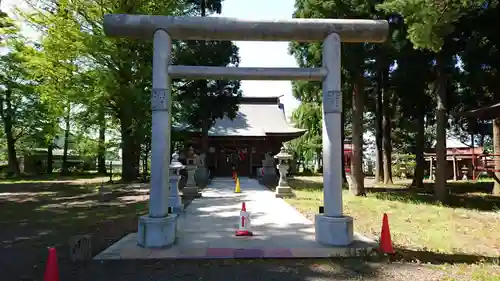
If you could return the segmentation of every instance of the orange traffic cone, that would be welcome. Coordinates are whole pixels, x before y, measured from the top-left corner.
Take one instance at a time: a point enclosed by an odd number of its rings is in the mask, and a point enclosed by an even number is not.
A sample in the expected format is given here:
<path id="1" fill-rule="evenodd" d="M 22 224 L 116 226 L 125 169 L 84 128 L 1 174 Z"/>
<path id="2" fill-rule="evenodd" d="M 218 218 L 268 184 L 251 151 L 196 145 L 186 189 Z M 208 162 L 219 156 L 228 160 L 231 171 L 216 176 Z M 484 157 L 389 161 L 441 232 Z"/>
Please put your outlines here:
<path id="1" fill-rule="evenodd" d="M 56 249 L 52 247 L 50 248 L 49 249 L 49 253 L 46 265 L 46 268 L 43 281 L 60 281 L 59 271 L 58 264 Z"/>
<path id="2" fill-rule="evenodd" d="M 240 215 L 239 226 L 235 234 L 237 236 L 253 236 L 253 234 L 250 230 L 250 215 L 251 214 L 246 211 L 246 205 L 244 201 L 242 204 L 242 208 L 240 212 Z"/>
<path id="3" fill-rule="evenodd" d="M 383 253 L 392 254 L 394 253 L 390 232 L 388 217 L 386 213 L 384 213 L 383 218 L 381 234 L 380 239 L 380 246 L 379 244 L 380 249 Z"/>

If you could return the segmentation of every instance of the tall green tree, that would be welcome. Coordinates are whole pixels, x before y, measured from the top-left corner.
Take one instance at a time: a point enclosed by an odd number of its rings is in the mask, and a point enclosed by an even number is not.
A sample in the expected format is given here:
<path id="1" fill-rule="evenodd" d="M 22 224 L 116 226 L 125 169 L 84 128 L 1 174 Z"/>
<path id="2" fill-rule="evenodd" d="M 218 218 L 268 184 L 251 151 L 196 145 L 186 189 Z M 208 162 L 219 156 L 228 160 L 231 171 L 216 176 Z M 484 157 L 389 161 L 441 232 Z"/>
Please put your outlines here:
<path id="1" fill-rule="evenodd" d="M 194 6 L 183 1 L 123 1 L 115 0 L 111 1 L 91 0 L 49 0 L 42 3 L 35 1 L 30 1 L 35 11 L 31 13 L 23 13 L 25 18 L 46 37 L 50 38 L 61 46 L 78 46 L 78 59 L 72 63 L 79 66 L 85 65 L 100 69 L 101 81 L 105 82 L 104 91 L 97 91 L 102 97 L 98 99 L 104 101 L 106 108 L 120 122 L 122 159 L 122 180 L 127 181 L 135 181 L 139 173 L 139 161 L 142 143 L 146 141 L 146 135 L 151 133 L 143 128 L 150 128 L 150 107 L 152 42 L 108 37 L 103 33 L 102 20 L 105 13 L 114 13 L 180 15 L 192 13 Z M 56 29 L 50 32 L 50 27 L 61 21 L 65 14 L 56 12 L 61 9 L 67 13 L 66 20 L 71 22 L 66 29 Z M 57 57 L 57 53 L 51 52 L 52 56 Z"/>
<path id="2" fill-rule="evenodd" d="M 346 89 L 350 89 L 352 124 L 352 153 L 351 166 L 352 184 L 350 188 L 353 193 L 357 195 L 364 195 L 363 150 L 363 128 L 364 110 L 366 97 L 365 90 L 365 71 L 367 66 L 368 48 L 368 44 L 346 44 L 342 46 L 342 66 L 344 73 L 343 79 L 347 85 Z M 310 0 L 296 0 L 295 7 L 294 17 L 303 18 L 317 17 L 322 18 L 373 18 L 375 1 L 342 1 L 326 0 L 322 1 Z M 310 44 L 309 47 L 300 48 L 306 44 L 300 44 L 292 45 L 292 49 L 299 58 L 299 64 L 308 64 L 304 63 L 310 60 L 317 61 L 321 56 L 321 43 L 316 44 Z"/>
<path id="3" fill-rule="evenodd" d="M 414 171 L 413 181 L 412 185 L 422 189 L 425 167 L 424 151 L 426 147 L 425 127 L 428 113 L 432 113 L 433 100 L 430 95 L 429 86 L 433 78 L 431 70 L 434 56 L 430 51 L 418 50 L 414 48 L 412 42 L 407 38 L 407 27 L 403 23 L 403 19 L 399 16 L 394 18 L 398 26 L 394 34 L 395 38 L 393 46 L 396 52 L 395 59 L 397 62 L 397 66 L 392 75 L 393 84 L 398 97 L 397 109 L 399 108 L 398 116 L 403 118 L 397 118 L 394 134 L 405 139 L 403 141 L 404 147 L 397 147 L 407 153 L 415 154 L 416 167 Z"/>
<path id="4" fill-rule="evenodd" d="M 26 45 L 26 40 L 15 33 L 11 33 L 5 41 L 8 52 L 0 57 L 0 116 L 7 145 L 7 149 L 9 174 L 13 176 L 20 176 L 20 171 L 16 146 L 17 148 L 19 140 L 28 140 L 30 136 L 36 135 L 37 128 L 41 126 L 40 117 L 40 113 L 43 112 L 43 106 L 39 98 L 35 93 L 34 89 L 33 76 L 29 66 L 29 62 L 36 52 L 32 47 Z"/>
<path id="5" fill-rule="evenodd" d="M 455 111 L 461 112 L 500 102 L 500 78 L 498 74 L 500 70 L 500 39 L 495 28 L 500 22 L 498 16 L 500 9 L 498 1 L 489 1 L 486 5 L 472 9 L 458 22 L 457 29 L 461 32 L 456 32 L 456 37 L 459 41 L 461 46 L 459 54 L 462 64 L 463 71 L 460 86 L 461 90 L 455 101 L 456 106 Z M 492 126 L 484 126 L 484 121 L 468 120 L 458 120 L 459 124 L 465 121 L 469 133 L 492 134 L 493 142 L 494 154 L 500 154 L 500 118 L 496 117 L 491 122 Z M 500 171 L 500 162 L 497 156 L 494 156 L 494 171 Z M 500 194 L 500 184 L 495 181 L 493 192 L 495 194 Z M 482 132 L 484 128 L 493 129 L 492 132 Z M 496 172 L 497 178 L 500 177 L 500 173 Z M 484 145 L 484 136 L 483 140 L 481 145 Z"/>
<path id="6" fill-rule="evenodd" d="M 440 201 L 445 201 L 447 193 L 446 188 L 447 177 L 446 172 L 447 163 L 446 156 L 446 129 L 448 121 L 446 95 L 447 97 L 447 70 L 451 57 L 450 52 L 446 47 L 445 43 L 454 29 L 454 24 L 469 10 L 485 3 L 482 1 L 474 1 L 462 0 L 458 1 L 450 0 L 417 0 L 413 1 L 397 0 L 388 0 L 378 6 L 379 8 L 389 13 L 397 13 L 403 16 L 405 22 L 408 26 L 408 37 L 416 49 L 432 50 L 435 54 L 435 69 L 437 101 L 436 112 L 436 140 L 437 138 L 436 149 L 437 166 L 436 177 L 436 198 Z"/>
<path id="7" fill-rule="evenodd" d="M 201 134 L 201 149 L 208 157 L 208 133 L 210 129 L 215 123 L 216 120 L 226 117 L 234 119 L 238 111 L 238 106 L 242 94 L 240 90 L 240 81 L 212 80 L 197 80 L 195 81 L 180 81 L 176 83 L 177 93 L 177 100 L 182 111 L 183 121 L 189 125 L 192 129 L 199 130 Z M 174 59 L 174 64 L 219 66 L 236 67 L 239 65 L 239 60 L 238 47 L 233 43 L 229 41 L 188 41 L 179 45 L 179 50 Z M 189 0 L 187 1 L 199 7 L 199 15 L 205 17 L 207 13 L 211 14 L 214 13 L 220 14 L 222 9 L 222 0 Z"/>

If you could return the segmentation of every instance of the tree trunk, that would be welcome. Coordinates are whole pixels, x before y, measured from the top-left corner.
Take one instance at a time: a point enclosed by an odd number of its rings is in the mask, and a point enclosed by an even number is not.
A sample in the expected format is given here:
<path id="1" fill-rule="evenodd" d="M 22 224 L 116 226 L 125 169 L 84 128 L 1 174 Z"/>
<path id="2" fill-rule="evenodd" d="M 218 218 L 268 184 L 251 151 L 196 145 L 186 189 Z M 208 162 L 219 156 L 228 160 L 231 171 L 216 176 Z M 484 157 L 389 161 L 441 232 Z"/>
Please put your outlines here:
<path id="1" fill-rule="evenodd" d="M 5 130 L 7 141 L 8 159 L 9 175 L 17 177 L 21 176 L 20 175 L 20 171 L 15 144 L 15 139 L 13 138 L 12 131 L 12 127 L 8 128 L 10 129 L 5 128 Z M 7 131 L 11 131 L 8 134 Z"/>
<path id="2" fill-rule="evenodd" d="M 70 130 L 71 107 L 71 105 L 69 102 L 66 109 L 65 124 L 64 143 L 63 150 L 62 167 L 61 171 L 63 175 L 65 175 L 69 174 L 68 157 L 69 142 Z"/>
<path id="3" fill-rule="evenodd" d="M 208 144 L 209 140 L 208 135 L 209 129 L 208 120 L 204 120 L 206 121 L 202 122 L 202 126 L 201 145 L 201 153 L 204 153 L 206 157 L 208 154 Z M 205 163 L 203 164 L 206 164 L 206 160 Z"/>
<path id="4" fill-rule="evenodd" d="M 200 2 L 200 6 L 201 16 L 204 17 L 206 16 L 206 3 L 205 1 L 207 0 L 201 0 Z"/>
<path id="5" fill-rule="evenodd" d="M 494 166 L 495 171 L 500 171 L 500 156 L 496 156 L 500 154 L 500 118 L 495 118 L 493 121 L 493 140 L 494 152 L 495 156 L 493 157 L 495 165 Z M 495 195 L 500 195 L 500 184 L 496 181 L 495 180 L 492 193 Z M 500 172 L 495 172 L 496 177 L 500 179 Z"/>
<path id="6" fill-rule="evenodd" d="M 447 166 L 446 153 L 446 127 L 447 121 L 446 106 L 446 76 L 442 59 L 442 54 L 437 52 L 436 61 L 437 97 L 436 126 L 436 162 L 437 166 L 436 169 L 435 192 L 436 199 L 441 202 L 445 202 L 447 196 L 446 185 L 447 180 L 446 171 Z"/>
<path id="7" fill-rule="evenodd" d="M 322 149 L 316 149 L 315 153 L 316 157 L 316 173 L 323 173 L 322 168 L 322 155 L 321 153 Z"/>
<path id="8" fill-rule="evenodd" d="M 383 139 L 382 137 L 383 155 L 383 162 L 384 184 L 393 184 L 392 175 L 392 163 L 391 158 L 392 154 L 391 131 L 391 118 L 392 114 L 390 104 L 391 98 L 391 94 L 389 90 L 388 77 L 389 69 L 387 67 L 383 69 L 381 77 L 382 83 L 382 112 L 383 110 L 382 119 L 382 131 Z"/>
<path id="9" fill-rule="evenodd" d="M 362 167 L 363 133 L 363 111 L 364 107 L 363 100 L 363 72 L 361 71 L 356 77 L 352 99 L 352 150 L 351 171 L 352 185 L 350 188 L 352 193 L 357 196 L 365 194 L 364 185 L 364 176 Z"/>
<path id="10" fill-rule="evenodd" d="M 11 103 L 11 91 L 7 89 L 4 93 L 6 98 L 0 100 L 0 114 L 2 118 L 4 126 L 4 131 L 7 143 L 8 167 L 8 175 L 17 177 L 20 176 L 20 171 L 15 144 L 16 140 L 13 134 L 13 114 L 14 114 Z"/>
<path id="11" fill-rule="evenodd" d="M 375 178 L 374 182 L 379 183 L 383 181 L 383 151 L 382 142 L 383 138 L 382 119 L 383 110 L 382 109 L 382 94 L 383 82 L 382 75 L 380 72 L 378 75 L 378 83 L 376 99 L 375 118 L 375 139 L 376 149 L 375 153 L 376 158 L 375 167 Z"/>
<path id="12" fill-rule="evenodd" d="M 147 182 L 148 166 L 148 159 L 149 155 L 148 151 L 144 151 L 142 164 L 142 170 L 143 182 Z"/>
<path id="13" fill-rule="evenodd" d="M 122 114 L 120 119 L 122 143 L 121 145 L 122 153 L 122 159 L 121 176 L 123 182 L 132 182 L 136 180 L 137 170 L 136 171 L 137 163 L 136 152 L 135 146 L 134 133 L 132 127 L 132 117 L 128 114 Z"/>
<path id="14" fill-rule="evenodd" d="M 107 173 L 105 158 L 106 146 L 105 142 L 106 122 L 104 111 L 101 107 L 101 109 L 99 115 L 99 129 L 98 150 L 98 154 L 97 159 L 98 157 L 98 173 L 106 175 Z"/>
<path id="15" fill-rule="evenodd" d="M 415 142 L 415 151 L 416 159 L 415 157 L 416 164 L 415 168 L 413 181 L 411 186 L 414 186 L 419 189 L 423 188 L 423 182 L 425 167 L 424 151 L 425 145 L 425 125 L 424 114 L 423 110 L 419 110 L 418 115 L 416 118 L 417 132 Z"/>
<path id="16" fill-rule="evenodd" d="M 53 170 L 53 151 L 54 147 L 53 143 L 53 139 L 51 139 L 50 142 L 51 142 L 47 147 L 47 174 L 52 174 Z"/>
<path id="17" fill-rule="evenodd" d="M 134 131 L 134 139 L 133 137 L 134 143 L 134 150 L 133 154 L 135 158 L 134 164 L 135 176 L 136 179 L 141 177 L 140 166 L 141 168 L 141 147 L 140 138 L 137 133 L 137 132 Z M 168 158 L 168 161 L 170 161 L 170 155 Z"/>
<path id="18" fill-rule="evenodd" d="M 13 176 L 17 177 L 20 176 L 20 171 L 15 144 L 15 138 L 13 137 L 12 128 L 12 122 L 10 117 L 7 117 L 9 118 L 4 119 L 4 131 L 6 136 L 7 144 L 8 160 L 9 176 Z"/>

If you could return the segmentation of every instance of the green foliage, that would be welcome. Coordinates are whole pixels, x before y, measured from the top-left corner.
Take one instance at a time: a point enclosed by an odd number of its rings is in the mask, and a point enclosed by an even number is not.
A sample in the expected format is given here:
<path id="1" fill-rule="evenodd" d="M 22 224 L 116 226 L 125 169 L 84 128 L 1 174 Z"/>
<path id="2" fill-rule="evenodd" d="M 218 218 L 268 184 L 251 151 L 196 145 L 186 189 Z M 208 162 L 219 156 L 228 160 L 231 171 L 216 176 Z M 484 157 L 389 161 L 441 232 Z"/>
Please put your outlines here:
<path id="1" fill-rule="evenodd" d="M 29 64 L 30 59 L 35 51 L 32 47 L 26 46 L 21 37 L 16 36 L 8 39 L 4 42 L 11 51 L 0 57 L 0 84 L 2 88 L 0 91 L 0 113 L 3 123 L 4 129 L 9 130 L 15 142 L 21 139 L 27 143 L 37 132 L 44 122 L 43 113 L 47 111 L 44 105 L 34 90 L 34 84 L 31 79 L 32 73 Z"/>
<path id="2" fill-rule="evenodd" d="M 241 94 L 239 81 L 211 80 L 203 80 L 187 81 L 181 80 L 174 82 L 175 88 L 175 100 L 177 101 L 176 108 L 182 113 L 180 118 L 189 125 L 192 129 L 208 129 L 214 125 L 216 119 L 221 119 L 226 116 L 232 119 L 236 117 Z M 239 62 L 238 49 L 232 42 L 222 41 L 210 41 L 206 42 L 192 41 L 178 45 L 178 50 L 174 58 L 174 64 L 195 65 L 222 66 L 238 66 Z"/>
<path id="3" fill-rule="evenodd" d="M 476 8 L 482 7 L 487 1 L 463 0 L 456 1 L 454 0 L 413 0 L 409 1 L 403 0 L 388 0 L 377 6 L 379 9 L 388 13 L 396 13 L 402 15 L 408 27 L 408 37 L 415 48 L 431 50 L 435 52 L 439 52 L 444 44 L 445 37 L 454 31 L 454 24 L 464 15 L 469 11 Z"/>
<path id="4" fill-rule="evenodd" d="M 414 154 L 395 154 L 393 155 L 392 156 L 392 167 L 391 165 L 393 175 L 400 177 L 402 176 L 405 177 L 413 176 L 416 165 L 415 158 L 416 158 Z"/>
<path id="5" fill-rule="evenodd" d="M 292 141 L 292 146 L 297 158 L 300 158 L 307 162 L 308 162 L 316 158 L 316 153 L 322 149 L 322 112 L 321 108 L 317 103 L 311 102 L 302 102 L 297 109 L 293 112 L 291 120 L 297 128 L 307 129 L 306 133 L 297 139 Z"/>

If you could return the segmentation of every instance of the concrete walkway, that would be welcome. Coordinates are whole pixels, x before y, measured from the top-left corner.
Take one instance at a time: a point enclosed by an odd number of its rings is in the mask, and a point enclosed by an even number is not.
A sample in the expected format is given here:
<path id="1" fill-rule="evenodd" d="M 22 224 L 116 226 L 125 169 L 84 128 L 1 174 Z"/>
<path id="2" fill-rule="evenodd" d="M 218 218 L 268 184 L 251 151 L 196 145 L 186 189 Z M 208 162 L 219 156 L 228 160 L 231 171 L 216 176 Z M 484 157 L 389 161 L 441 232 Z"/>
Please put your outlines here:
<path id="1" fill-rule="evenodd" d="M 318 244 L 315 240 L 313 223 L 288 204 L 283 200 L 275 197 L 273 192 L 262 186 L 255 180 L 241 177 L 240 182 L 242 193 L 234 193 L 234 181 L 229 178 L 220 178 L 214 180 L 210 186 L 203 190 L 203 198 L 195 199 L 178 218 L 178 237 L 175 245 L 167 249 L 152 250 L 136 247 L 136 234 L 130 234 L 94 258 L 97 259 L 126 259 L 151 258 L 263 258 L 353 256 L 361 255 L 372 249 L 373 245 L 369 240 L 356 234 L 356 241 L 348 247 L 329 247 Z M 247 211 L 251 212 L 251 229 L 254 233 L 254 237 L 235 237 L 234 233 L 237 228 L 242 202 L 246 203 Z"/>

